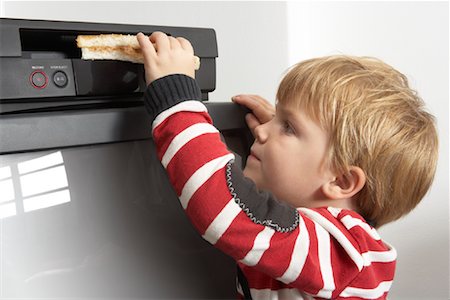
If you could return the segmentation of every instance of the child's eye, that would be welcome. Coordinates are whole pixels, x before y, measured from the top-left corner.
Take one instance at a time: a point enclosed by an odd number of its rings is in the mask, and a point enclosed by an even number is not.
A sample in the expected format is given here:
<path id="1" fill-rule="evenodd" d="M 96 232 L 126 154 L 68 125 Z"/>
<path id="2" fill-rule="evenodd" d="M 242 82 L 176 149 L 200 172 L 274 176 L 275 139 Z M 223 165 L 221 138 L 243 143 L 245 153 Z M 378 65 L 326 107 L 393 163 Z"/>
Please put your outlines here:
<path id="1" fill-rule="evenodd" d="M 283 132 L 290 135 L 291 134 L 295 134 L 295 132 L 293 128 L 290 124 L 289 122 L 285 121 L 283 123 Z"/>

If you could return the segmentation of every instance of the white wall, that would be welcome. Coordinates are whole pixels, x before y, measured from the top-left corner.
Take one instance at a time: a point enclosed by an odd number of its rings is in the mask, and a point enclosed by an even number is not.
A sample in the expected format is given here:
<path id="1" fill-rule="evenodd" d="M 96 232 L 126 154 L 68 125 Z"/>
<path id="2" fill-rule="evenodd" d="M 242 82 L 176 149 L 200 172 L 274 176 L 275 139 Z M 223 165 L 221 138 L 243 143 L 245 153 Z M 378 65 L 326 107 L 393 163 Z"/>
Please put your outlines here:
<path id="1" fill-rule="evenodd" d="M 288 66 L 302 59 L 318 56 L 339 53 L 376 56 L 404 72 L 422 96 L 433 114 L 437 117 L 441 141 L 440 158 L 436 179 L 430 192 L 415 211 L 401 220 L 385 227 L 381 231 L 385 239 L 396 246 L 399 253 L 398 271 L 390 299 L 448 299 L 449 283 L 449 189 L 448 128 L 449 94 L 449 57 L 448 2 L 303 2 L 297 3 L 273 2 L 109 2 L 2 2 L 1 17 L 159 25 L 209 27 L 216 29 L 219 49 L 217 87 L 210 97 L 214 101 L 227 101 L 233 95 L 240 93 L 256 93 L 273 100 L 279 80 Z"/>
<path id="2" fill-rule="evenodd" d="M 449 299 L 449 283 L 449 148 L 448 144 L 449 136 L 449 11 L 448 2 L 336 2 L 310 2 L 288 3 L 289 31 L 289 64 L 311 57 L 334 54 L 343 54 L 375 56 L 390 64 L 408 76 L 413 87 L 418 90 L 430 110 L 437 118 L 440 137 L 440 158 L 436 178 L 430 192 L 416 210 L 406 217 L 381 229 L 381 236 L 396 247 L 399 256 L 397 272 L 390 299 Z M 414 184 L 413 177 L 410 184 Z"/>

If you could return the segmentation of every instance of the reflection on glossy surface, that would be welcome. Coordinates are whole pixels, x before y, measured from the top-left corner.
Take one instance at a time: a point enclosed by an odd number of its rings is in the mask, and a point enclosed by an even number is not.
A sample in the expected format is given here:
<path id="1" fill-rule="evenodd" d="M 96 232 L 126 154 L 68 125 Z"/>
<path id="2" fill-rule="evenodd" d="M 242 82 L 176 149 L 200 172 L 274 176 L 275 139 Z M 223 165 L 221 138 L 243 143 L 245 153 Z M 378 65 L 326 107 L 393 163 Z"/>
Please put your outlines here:
<path id="1" fill-rule="evenodd" d="M 0 156 L 0 215 L 1 291 L 0 298 L 42 298 L 47 299 L 82 298 L 154 299 L 167 298 L 235 298 L 235 265 L 231 260 L 204 241 L 192 227 L 181 208 L 178 200 L 155 154 L 154 144 L 150 141 L 140 141 L 104 145 L 90 146 L 51 151 L 5 155 Z"/>
<path id="2" fill-rule="evenodd" d="M 70 195 L 65 167 L 61 151 L 43 155 L 34 158 L 12 163 L 8 165 L 7 158 L 2 158 L 1 164 L 7 164 L 0 168 L 0 218 L 11 217 L 18 214 L 62 204 L 70 201 Z"/>
<path id="3" fill-rule="evenodd" d="M 9 166 L 5 166 L 0 168 L 0 219 L 3 218 L 16 215 L 17 211 L 16 209 L 16 205 L 14 201 L 16 196 L 15 195 L 14 186 L 12 178 L 11 167 Z"/>
<path id="4" fill-rule="evenodd" d="M 28 212 L 39 209 L 46 208 L 70 202 L 70 194 L 68 189 L 50 193 L 34 197 L 31 197 L 27 199 L 24 199 L 23 203 L 25 212 Z"/>

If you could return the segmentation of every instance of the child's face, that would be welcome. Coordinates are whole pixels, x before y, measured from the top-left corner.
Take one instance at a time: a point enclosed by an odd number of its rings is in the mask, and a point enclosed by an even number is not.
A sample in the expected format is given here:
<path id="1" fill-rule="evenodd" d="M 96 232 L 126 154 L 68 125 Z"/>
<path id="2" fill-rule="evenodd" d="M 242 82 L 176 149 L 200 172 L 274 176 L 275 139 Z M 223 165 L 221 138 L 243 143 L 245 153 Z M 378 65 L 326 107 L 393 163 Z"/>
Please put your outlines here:
<path id="1" fill-rule="evenodd" d="M 333 175 L 324 162 L 327 149 L 328 134 L 301 111 L 297 109 L 284 106 L 279 104 L 276 109 L 276 116 L 269 122 L 258 126 L 255 131 L 255 141 L 253 145 L 244 170 L 244 175 L 252 179 L 259 189 L 271 191 L 279 200 L 288 203 L 295 207 L 312 207 L 313 200 L 319 200 L 323 198 L 320 188 L 323 184 L 333 179 Z"/>

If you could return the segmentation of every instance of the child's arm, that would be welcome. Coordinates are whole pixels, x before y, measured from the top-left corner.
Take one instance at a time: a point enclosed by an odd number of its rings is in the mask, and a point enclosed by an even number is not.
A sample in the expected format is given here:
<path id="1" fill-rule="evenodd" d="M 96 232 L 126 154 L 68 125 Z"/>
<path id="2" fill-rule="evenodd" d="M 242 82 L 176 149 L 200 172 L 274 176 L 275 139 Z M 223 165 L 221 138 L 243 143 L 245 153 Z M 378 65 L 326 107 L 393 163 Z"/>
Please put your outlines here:
<path id="1" fill-rule="evenodd" d="M 159 157 L 186 213 L 195 227 L 205 239 L 242 264 L 254 268 L 294 288 L 325 298 L 337 297 L 352 281 L 360 287 L 377 287 L 381 281 L 391 282 L 393 274 L 385 274 L 380 278 L 370 275 L 364 276 L 364 285 L 355 279 L 373 263 L 372 256 L 362 254 L 375 249 L 385 249 L 381 241 L 371 241 L 363 250 L 350 231 L 368 235 L 359 225 L 362 221 L 338 210 L 320 209 L 307 209 L 297 210 L 280 202 L 269 193 L 259 192 L 251 180 L 244 177 L 240 169 L 233 164 L 234 155 L 227 150 L 205 107 L 200 101 L 201 91 L 193 78 L 194 74 L 193 51 L 184 41 L 168 37 L 160 33 L 155 33 L 149 39 L 142 35 L 138 36 L 144 55 L 147 81 L 150 85 L 143 96 L 148 110 L 153 117 L 153 134 Z M 350 220 L 347 228 L 340 222 L 340 218 Z M 388 282 L 376 291 L 383 294 Z M 359 290 L 347 290 L 347 296 L 353 291 L 365 293 Z"/>

